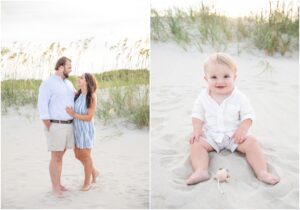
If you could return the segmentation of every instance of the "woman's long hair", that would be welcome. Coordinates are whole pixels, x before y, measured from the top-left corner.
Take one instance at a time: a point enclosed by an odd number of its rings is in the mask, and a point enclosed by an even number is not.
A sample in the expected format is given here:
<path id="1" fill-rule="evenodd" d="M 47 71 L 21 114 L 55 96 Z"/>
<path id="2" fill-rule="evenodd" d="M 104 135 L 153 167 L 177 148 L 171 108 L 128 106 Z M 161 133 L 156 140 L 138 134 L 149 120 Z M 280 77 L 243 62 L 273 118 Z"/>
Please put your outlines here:
<path id="1" fill-rule="evenodd" d="M 87 108 L 89 108 L 91 103 L 93 100 L 92 95 L 97 89 L 97 82 L 96 77 L 89 73 L 84 73 L 84 75 L 86 82 L 87 86 L 86 103 Z M 76 101 L 78 97 L 79 97 L 81 93 L 81 89 L 79 89 L 79 91 L 75 94 L 75 98 L 74 101 Z"/>

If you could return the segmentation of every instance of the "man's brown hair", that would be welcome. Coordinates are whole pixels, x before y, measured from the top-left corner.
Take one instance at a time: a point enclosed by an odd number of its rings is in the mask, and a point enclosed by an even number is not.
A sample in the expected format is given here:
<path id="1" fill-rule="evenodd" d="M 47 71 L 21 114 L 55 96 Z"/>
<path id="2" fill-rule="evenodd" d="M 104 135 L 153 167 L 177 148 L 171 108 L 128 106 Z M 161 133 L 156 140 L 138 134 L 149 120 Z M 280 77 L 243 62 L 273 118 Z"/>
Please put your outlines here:
<path id="1" fill-rule="evenodd" d="M 72 60 L 66 57 L 62 57 L 60 58 L 59 58 L 55 66 L 55 70 L 58 70 L 60 66 L 65 66 L 66 62 L 68 61 L 72 62 L 70 61 Z"/>

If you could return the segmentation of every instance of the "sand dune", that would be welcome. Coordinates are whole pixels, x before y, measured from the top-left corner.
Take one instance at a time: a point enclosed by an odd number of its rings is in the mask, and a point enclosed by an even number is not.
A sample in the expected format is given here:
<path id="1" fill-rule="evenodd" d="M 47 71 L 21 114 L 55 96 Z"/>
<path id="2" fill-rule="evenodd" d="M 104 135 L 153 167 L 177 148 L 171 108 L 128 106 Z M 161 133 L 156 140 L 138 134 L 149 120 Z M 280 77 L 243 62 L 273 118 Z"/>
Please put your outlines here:
<path id="1" fill-rule="evenodd" d="M 152 43 L 151 48 L 152 52 L 151 75 L 151 144 L 152 157 L 151 165 L 152 169 L 151 182 L 151 208 L 158 208 L 299 208 L 299 186 L 298 175 L 299 171 L 298 130 L 298 53 L 287 57 L 266 57 L 260 52 L 245 52 L 237 55 L 233 49 L 227 50 L 237 59 L 238 71 L 237 87 L 248 96 L 256 112 L 256 120 L 251 130 L 258 139 L 266 156 L 269 170 L 281 178 L 281 182 L 274 186 L 269 186 L 257 180 L 254 175 L 244 156 L 237 153 L 232 154 L 226 150 L 218 154 L 214 152 L 210 153 L 211 160 L 209 170 L 212 176 L 220 167 L 229 169 L 231 176 L 231 181 L 220 185 L 225 194 L 221 194 L 218 190 L 216 181 L 212 179 L 194 186 L 186 186 L 185 181 L 192 172 L 188 158 L 189 146 L 187 140 L 192 130 L 191 119 L 191 111 L 194 101 L 198 94 L 205 85 L 203 78 L 202 62 L 214 50 L 210 49 L 203 54 L 192 49 L 186 52 L 175 45 Z"/>
<path id="2" fill-rule="evenodd" d="M 106 126 L 101 122 L 96 119 L 95 124 L 97 133 L 93 153 L 93 158 L 95 166 L 99 169 L 101 174 L 96 184 L 87 192 L 78 191 L 83 181 L 83 168 L 79 161 L 75 159 L 73 151 L 69 150 L 66 153 L 63 160 L 62 182 L 69 190 L 63 199 L 55 198 L 51 193 L 51 187 L 48 169 L 50 154 L 47 150 L 42 124 L 38 117 L 37 111 L 30 107 L 23 107 L 18 110 L 12 109 L 2 117 L 2 208 L 53 208 L 97 208 L 148 208 L 149 204 L 148 149 L 148 129 L 139 130 L 121 121 L 116 123 L 115 126 Z"/>

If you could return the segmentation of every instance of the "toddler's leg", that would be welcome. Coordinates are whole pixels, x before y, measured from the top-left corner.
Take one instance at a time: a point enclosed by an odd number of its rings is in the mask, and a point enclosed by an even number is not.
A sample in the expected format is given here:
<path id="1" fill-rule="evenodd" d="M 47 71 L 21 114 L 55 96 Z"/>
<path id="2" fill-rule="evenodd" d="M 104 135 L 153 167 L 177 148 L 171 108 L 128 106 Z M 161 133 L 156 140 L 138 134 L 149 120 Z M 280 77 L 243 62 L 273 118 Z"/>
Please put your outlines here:
<path id="1" fill-rule="evenodd" d="M 273 184 L 271 185 L 277 184 L 280 180 L 279 178 L 271 174 L 267 171 L 267 164 L 264 156 L 261 150 L 259 145 L 256 140 L 253 136 L 248 136 L 246 140 L 237 147 L 237 151 L 241 152 L 245 154 L 247 160 L 254 171 L 258 179 L 268 184 Z"/>
<path id="2" fill-rule="evenodd" d="M 209 179 L 208 166 L 209 161 L 208 152 L 213 151 L 213 148 L 202 138 L 200 138 L 199 142 L 195 142 L 191 145 L 190 158 L 190 159 L 194 172 L 187 180 L 186 183 L 189 185 L 196 184 L 202 181 L 208 180 Z"/>

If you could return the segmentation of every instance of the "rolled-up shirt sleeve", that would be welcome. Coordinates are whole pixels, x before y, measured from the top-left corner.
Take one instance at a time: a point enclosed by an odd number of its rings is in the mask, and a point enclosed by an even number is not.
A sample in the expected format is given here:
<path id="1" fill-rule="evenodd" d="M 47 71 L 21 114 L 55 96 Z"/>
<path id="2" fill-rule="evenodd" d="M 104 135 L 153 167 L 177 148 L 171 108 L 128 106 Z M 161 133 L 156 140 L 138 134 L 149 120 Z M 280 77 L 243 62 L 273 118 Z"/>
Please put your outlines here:
<path id="1" fill-rule="evenodd" d="M 199 96 L 196 100 L 193 107 L 192 112 L 192 118 L 196 118 L 202 121 L 204 121 L 204 110 L 203 105 L 201 101 L 201 96 Z"/>
<path id="2" fill-rule="evenodd" d="M 46 82 L 42 82 L 42 83 L 39 89 L 38 100 L 38 108 L 40 116 L 40 119 L 45 120 L 50 119 L 49 108 L 49 104 L 51 95 L 50 90 Z"/>
<path id="3" fill-rule="evenodd" d="M 247 97 L 242 97 L 241 106 L 240 114 L 241 118 L 241 121 L 243 121 L 247 119 L 251 119 L 253 122 L 255 119 L 255 115 L 254 110 L 251 105 Z"/>

